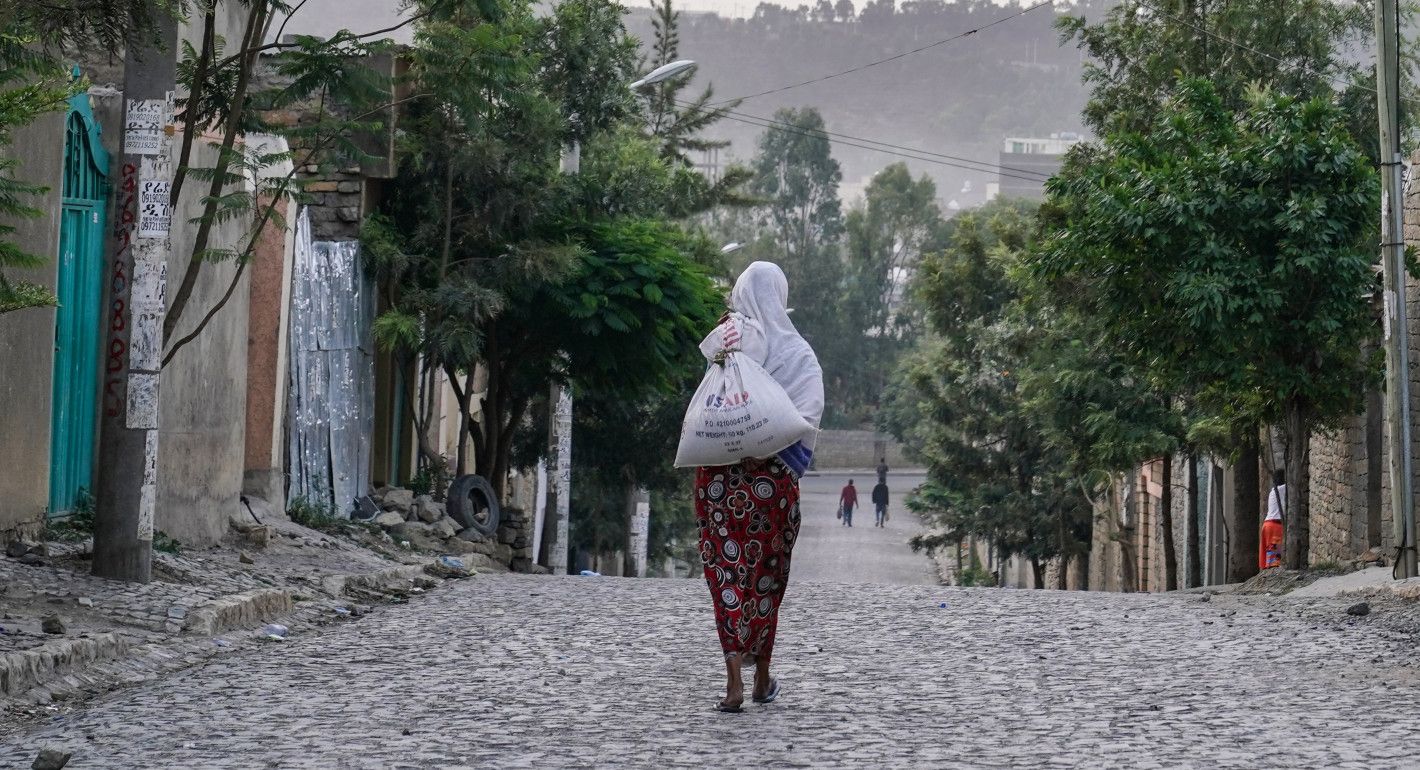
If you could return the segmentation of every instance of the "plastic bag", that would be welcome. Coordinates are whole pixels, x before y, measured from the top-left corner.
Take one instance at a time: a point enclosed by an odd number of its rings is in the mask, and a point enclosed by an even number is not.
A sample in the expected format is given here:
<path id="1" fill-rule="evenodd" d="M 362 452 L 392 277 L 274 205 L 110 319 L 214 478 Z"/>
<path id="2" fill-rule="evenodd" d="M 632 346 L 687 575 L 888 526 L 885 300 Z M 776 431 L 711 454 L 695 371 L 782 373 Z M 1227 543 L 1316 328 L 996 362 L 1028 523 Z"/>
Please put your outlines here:
<path id="1" fill-rule="evenodd" d="M 686 412 L 675 462 L 676 467 L 716 466 L 733 464 L 749 458 L 768 458 L 799 441 L 813 435 L 817 430 L 803 418 L 782 386 L 761 366 L 742 352 L 731 350 L 710 366 Z"/>

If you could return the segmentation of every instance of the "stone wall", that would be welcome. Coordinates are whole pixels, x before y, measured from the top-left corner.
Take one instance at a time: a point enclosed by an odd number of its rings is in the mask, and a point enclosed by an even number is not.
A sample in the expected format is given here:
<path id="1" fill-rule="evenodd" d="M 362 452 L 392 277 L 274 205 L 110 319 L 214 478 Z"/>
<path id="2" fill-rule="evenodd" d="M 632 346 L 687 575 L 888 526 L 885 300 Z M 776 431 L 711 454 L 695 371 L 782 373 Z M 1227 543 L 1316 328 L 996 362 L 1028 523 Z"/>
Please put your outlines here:
<path id="1" fill-rule="evenodd" d="M 1369 474 L 1368 469 L 1366 417 L 1362 415 L 1348 419 L 1344 427 L 1314 436 L 1311 444 L 1310 517 L 1310 559 L 1312 563 L 1349 561 L 1357 558 L 1373 545 L 1379 546 L 1380 542 L 1368 543 L 1368 526 L 1370 510 L 1368 499 Z"/>
<path id="2" fill-rule="evenodd" d="M 826 430 L 820 434 L 815 450 L 814 466 L 816 470 L 841 469 L 858 470 L 876 468 L 880 458 L 886 456 L 888 465 L 895 470 L 913 467 L 919 465 L 908 459 L 901 444 L 885 434 L 871 431 Z"/>

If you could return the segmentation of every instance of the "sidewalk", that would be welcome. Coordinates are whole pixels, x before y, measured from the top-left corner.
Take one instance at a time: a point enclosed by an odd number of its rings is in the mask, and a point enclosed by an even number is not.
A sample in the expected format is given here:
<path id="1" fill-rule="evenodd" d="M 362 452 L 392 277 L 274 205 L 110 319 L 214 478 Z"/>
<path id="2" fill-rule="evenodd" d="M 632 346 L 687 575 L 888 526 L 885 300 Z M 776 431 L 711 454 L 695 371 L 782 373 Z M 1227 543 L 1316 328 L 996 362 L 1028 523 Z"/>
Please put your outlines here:
<path id="1" fill-rule="evenodd" d="M 212 549 L 154 553 L 153 581 L 147 584 L 122 583 L 91 576 L 91 542 L 48 542 L 34 547 L 31 553 L 0 556 L 0 725 L 62 715 L 68 702 L 186 668 L 213 656 L 274 642 L 261 630 L 265 624 L 278 620 L 291 633 L 358 617 L 378 603 L 400 602 L 440 582 L 428 573 L 462 577 L 437 568 L 438 554 L 401 548 L 359 525 L 332 526 L 335 534 L 309 529 L 267 512 L 259 526 L 247 523 Z M 460 557 L 469 568 L 496 569 L 492 561 L 478 553 Z"/>

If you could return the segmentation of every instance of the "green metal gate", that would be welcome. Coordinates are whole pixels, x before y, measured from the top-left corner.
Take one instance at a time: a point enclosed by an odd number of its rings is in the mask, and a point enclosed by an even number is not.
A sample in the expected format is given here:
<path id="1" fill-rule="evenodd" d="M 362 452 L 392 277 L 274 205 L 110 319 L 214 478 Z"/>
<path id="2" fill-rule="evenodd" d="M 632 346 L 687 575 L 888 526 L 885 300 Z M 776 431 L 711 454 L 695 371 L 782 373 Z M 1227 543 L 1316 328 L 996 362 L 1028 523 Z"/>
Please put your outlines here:
<path id="1" fill-rule="evenodd" d="M 81 490 L 90 486 L 93 472 L 97 400 L 99 389 L 99 356 L 108 159 L 100 141 L 100 128 L 92 113 L 87 94 L 78 94 L 70 100 L 67 121 L 57 291 L 59 306 L 56 314 L 51 443 L 50 516 L 71 512 Z"/>

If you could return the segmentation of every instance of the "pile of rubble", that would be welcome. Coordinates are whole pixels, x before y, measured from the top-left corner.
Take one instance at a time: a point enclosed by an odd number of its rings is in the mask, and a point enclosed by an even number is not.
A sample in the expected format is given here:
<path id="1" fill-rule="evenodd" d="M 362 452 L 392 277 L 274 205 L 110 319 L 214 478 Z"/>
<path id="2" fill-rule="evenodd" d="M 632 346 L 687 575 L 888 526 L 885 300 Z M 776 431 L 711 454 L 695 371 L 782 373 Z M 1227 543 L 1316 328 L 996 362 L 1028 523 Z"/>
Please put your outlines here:
<path id="1" fill-rule="evenodd" d="M 491 536 L 473 527 L 465 527 L 448 515 L 447 506 L 428 495 L 415 495 L 412 490 L 394 487 L 381 487 L 373 492 L 371 498 L 382 511 L 371 520 L 405 548 L 422 551 L 448 553 L 471 556 L 475 566 L 485 569 L 492 568 L 510 569 L 520 572 L 536 572 L 542 569 L 534 564 L 532 521 L 519 509 L 503 508 L 496 531 Z"/>

